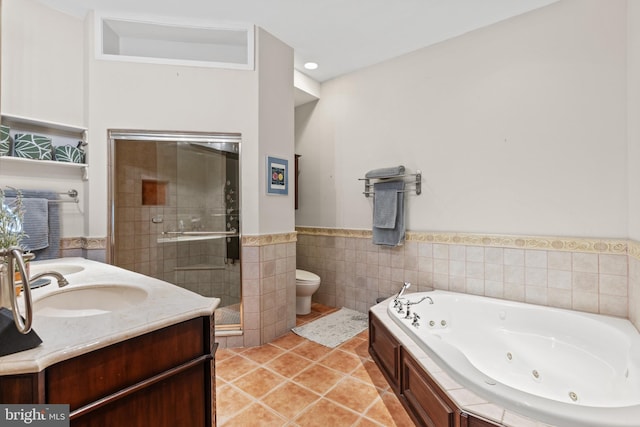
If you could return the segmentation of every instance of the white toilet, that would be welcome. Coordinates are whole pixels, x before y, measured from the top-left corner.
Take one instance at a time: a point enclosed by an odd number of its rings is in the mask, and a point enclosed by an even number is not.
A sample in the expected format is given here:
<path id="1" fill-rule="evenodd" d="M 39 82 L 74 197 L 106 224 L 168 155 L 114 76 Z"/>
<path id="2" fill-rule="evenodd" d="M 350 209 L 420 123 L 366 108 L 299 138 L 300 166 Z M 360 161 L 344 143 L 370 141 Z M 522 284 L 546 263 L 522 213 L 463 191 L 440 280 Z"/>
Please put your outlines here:
<path id="1" fill-rule="evenodd" d="M 296 269 L 296 315 L 305 315 L 311 313 L 311 302 L 312 296 L 319 288 L 321 281 L 320 277 L 313 273 L 304 270 Z"/>

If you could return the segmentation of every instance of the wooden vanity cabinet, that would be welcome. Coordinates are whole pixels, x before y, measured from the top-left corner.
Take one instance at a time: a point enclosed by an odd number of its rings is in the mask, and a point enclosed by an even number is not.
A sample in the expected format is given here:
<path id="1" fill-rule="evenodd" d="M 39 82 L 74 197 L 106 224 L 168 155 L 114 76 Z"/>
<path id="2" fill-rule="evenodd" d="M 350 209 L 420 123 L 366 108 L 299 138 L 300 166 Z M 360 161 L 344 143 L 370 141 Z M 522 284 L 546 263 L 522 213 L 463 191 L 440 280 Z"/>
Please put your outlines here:
<path id="1" fill-rule="evenodd" d="M 11 388 L 13 396 L 8 396 L 5 391 L 0 392 L 0 400 L 4 403 L 61 403 L 70 405 L 71 427 L 124 425 L 133 427 L 160 426 L 215 426 L 214 363 L 213 318 L 209 316 L 196 318 L 180 323 L 54 364 L 38 374 L 20 375 L 0 377 L 0 390 Z"/>
<path id="2" fill-rule="evenodd" d="M 494 427 L 498 425 L 476 417 L 461 410 L 447 394 L 410 354 L 376 316 L 369 312 L 369 352 L 387 379 L 392 388 L 416 425 L 428 427 Z"/>

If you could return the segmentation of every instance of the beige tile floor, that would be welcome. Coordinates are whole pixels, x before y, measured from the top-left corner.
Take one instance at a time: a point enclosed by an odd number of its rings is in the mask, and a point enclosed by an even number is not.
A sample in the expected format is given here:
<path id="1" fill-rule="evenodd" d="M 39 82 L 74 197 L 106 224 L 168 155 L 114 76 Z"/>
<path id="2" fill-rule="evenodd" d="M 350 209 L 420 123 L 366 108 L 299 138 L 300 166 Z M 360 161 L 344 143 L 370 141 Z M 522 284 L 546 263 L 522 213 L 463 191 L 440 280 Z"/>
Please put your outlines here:
<path id="1" fill-rule="evenodd" d="M 232 348 L 219 350 L 216 355 L 216 373 L 217 425 L 221 427 L 270 426 L 330 427 L 339 426 L 415 426 L 368 353 L 368 331 L 366 331 L 333 349 L 314 343 L 291 332 L 266 345 L 249 348 Z M 312 321 L 337 309 L 313 303 L 311 314 L 297 317 L 297 325 Z"/>

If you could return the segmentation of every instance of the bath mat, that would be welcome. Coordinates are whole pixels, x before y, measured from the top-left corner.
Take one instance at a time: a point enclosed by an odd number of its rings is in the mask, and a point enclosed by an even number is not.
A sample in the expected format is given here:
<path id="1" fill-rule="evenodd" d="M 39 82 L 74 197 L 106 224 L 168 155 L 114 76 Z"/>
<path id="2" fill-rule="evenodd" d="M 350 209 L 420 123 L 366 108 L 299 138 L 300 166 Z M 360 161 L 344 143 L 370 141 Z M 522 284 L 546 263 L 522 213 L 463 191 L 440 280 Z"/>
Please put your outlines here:
<path id="1" fill-rule="evenodd" d="M 327 347 L 334 348 L 344 342 L 357 335 L 368 327 L 368 314 L 349 309 L 343 307 L 338 311 L 304 325 L 292 329 L 293 332 L 303 337 Z"/>

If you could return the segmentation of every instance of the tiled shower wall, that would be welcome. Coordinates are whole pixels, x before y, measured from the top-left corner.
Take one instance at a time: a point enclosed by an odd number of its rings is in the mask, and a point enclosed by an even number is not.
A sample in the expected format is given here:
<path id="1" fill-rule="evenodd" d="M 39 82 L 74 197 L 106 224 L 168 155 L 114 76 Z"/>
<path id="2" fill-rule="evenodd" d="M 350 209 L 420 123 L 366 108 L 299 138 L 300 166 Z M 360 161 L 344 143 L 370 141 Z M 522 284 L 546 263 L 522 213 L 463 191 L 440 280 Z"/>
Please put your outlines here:
<path id="1" fill-rule="evenodd" d="M 182 228 L 187 231 L 224 230 L 224 216 L 224 200 L 223 192 L 225 177 L 223 158 L 219 155 L 200 156 L 197 152 L 182 150 L 181 155 L 176 156 L 176 147 L 172 144 L 157 144 L 146 141 L 126 141 L 115 146 L 118 165 L 115 201 L 118 207 L 115 212 L 116 234 L 113 264 L 124 268 L 174 283 L 205 296 L 221 297 L 223 306 L 240 302 L 240 267 L 238 263 L 225 263 L 225 242 L 221 240 L 169 243 L 162 243 L 165 231 L 176 231 Z M 149 180 L 167 187 L 162 202 L 143 204 L 143 180 Z M 178 209 L 178 194 L 180 194 L 180 205 Z M 180 179 L 176 178 L 180 170 Z"/>
<path id="2" fill-rule="evenodd" d="M 365 312 L 380 298 L 396 294 L 405 280 L 412 283 L 411 291 L 422 291 L 440 289 L 628 318 L 638 326 L 640 305 L 640 261 L 637 257 L 629 256 L 627 240 L 599 240 L 446 234 L 408 233 L 407 240 L 403 246 L 391 248 L 372 244 L 368 231 L 298 228 L 297 267 L 319 274 L 322 283 L 313 300 L 331 306 L 343 306 Z"/>
<path id="3" fill-rule="evenodd" d="M 242 300 L 244 325 L 242 335 L 220 333 L 216 332 L 216 340 L 221 348 L 232 347 L 250 347 L 267 343 L 286 333 L 295 326 L 295 280 L 296 258 L 296 233 L 255 236 L 242 236 Z"/>

